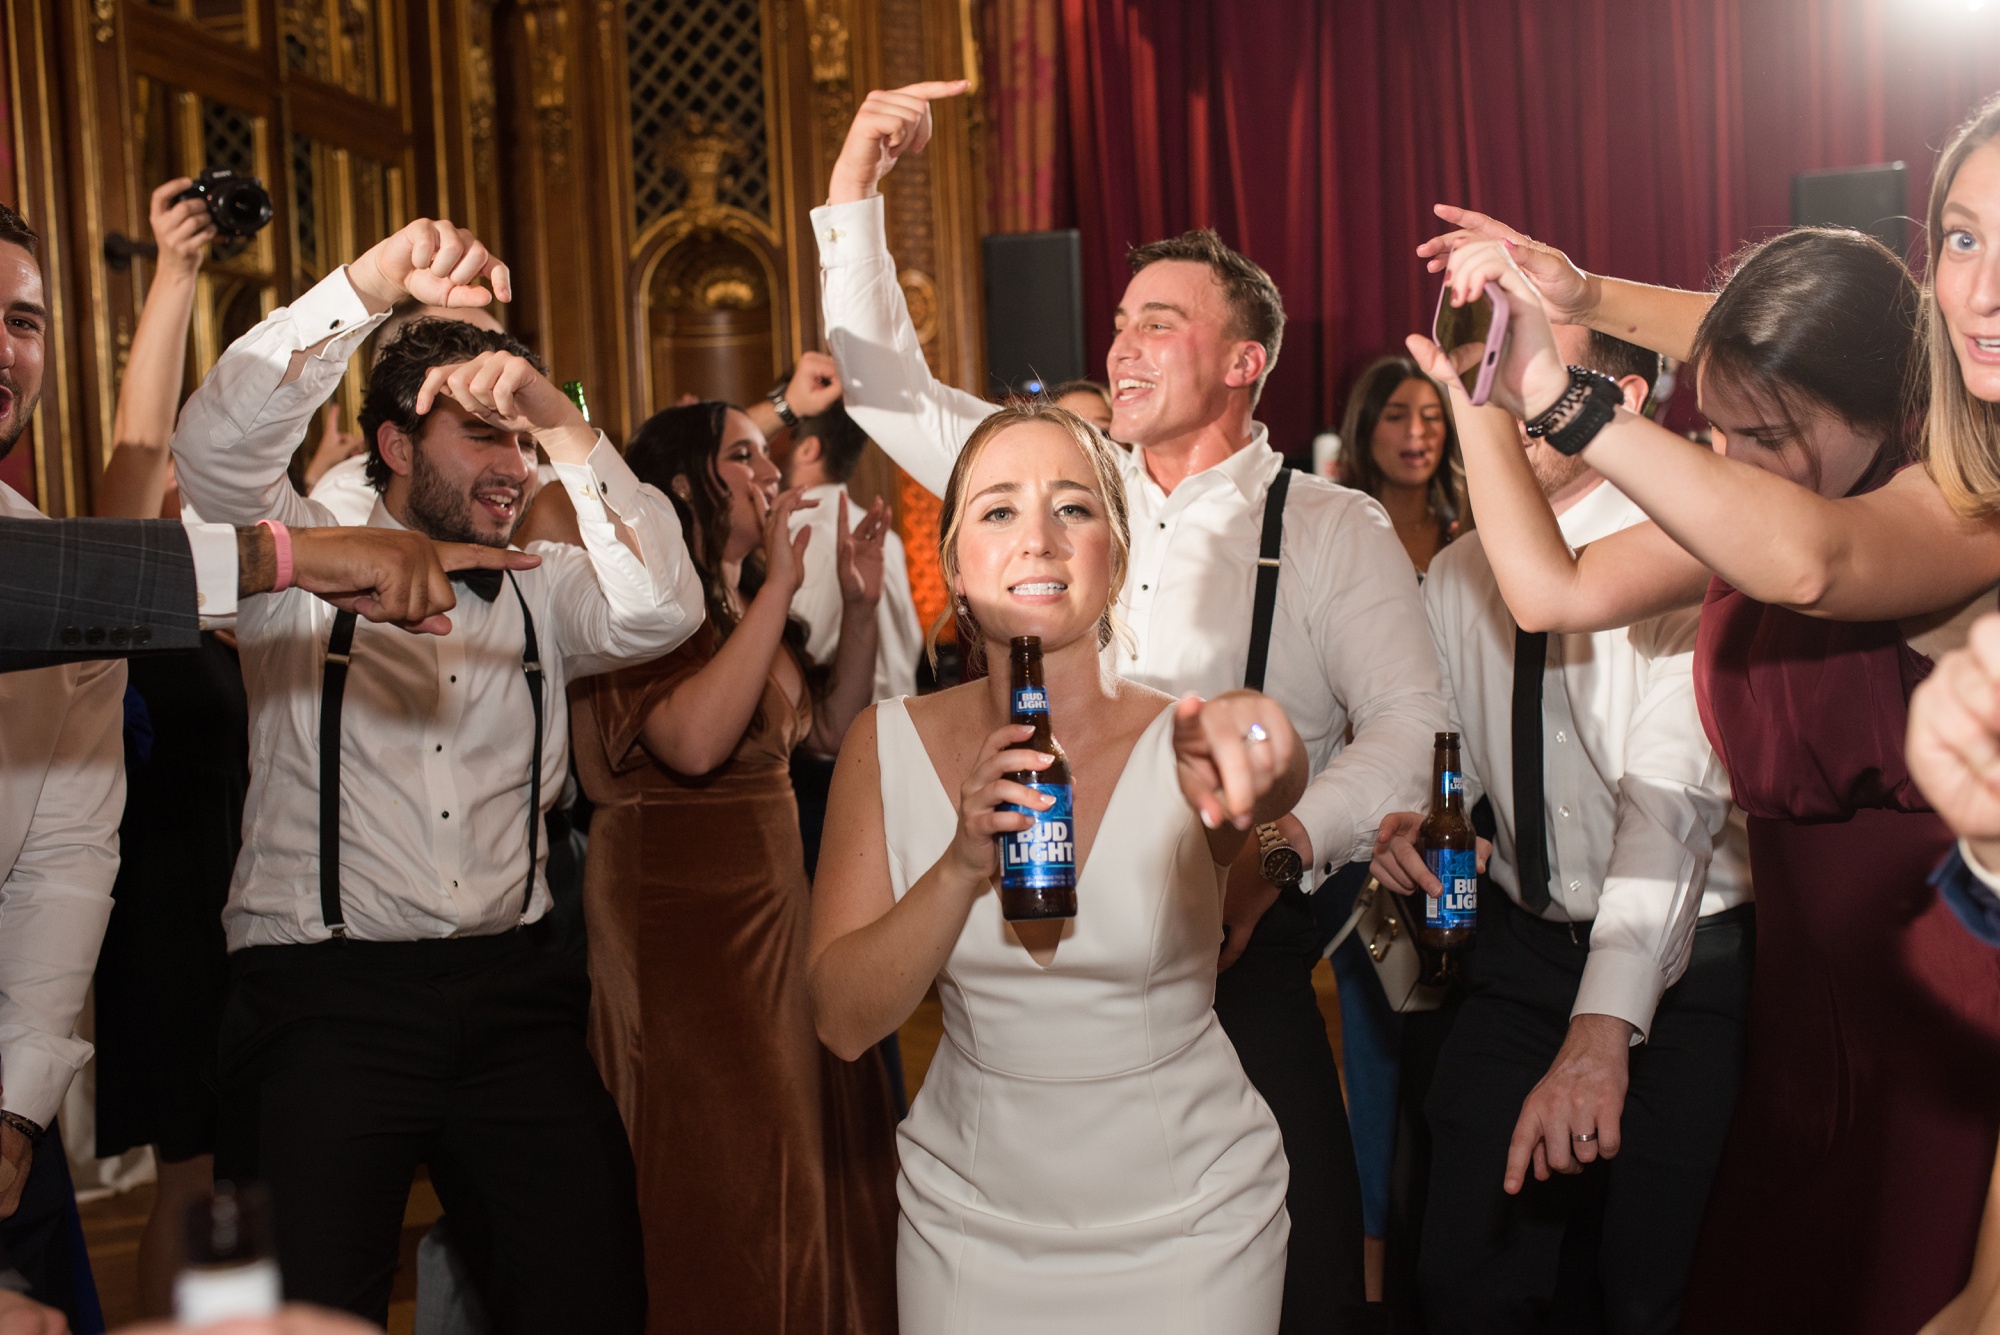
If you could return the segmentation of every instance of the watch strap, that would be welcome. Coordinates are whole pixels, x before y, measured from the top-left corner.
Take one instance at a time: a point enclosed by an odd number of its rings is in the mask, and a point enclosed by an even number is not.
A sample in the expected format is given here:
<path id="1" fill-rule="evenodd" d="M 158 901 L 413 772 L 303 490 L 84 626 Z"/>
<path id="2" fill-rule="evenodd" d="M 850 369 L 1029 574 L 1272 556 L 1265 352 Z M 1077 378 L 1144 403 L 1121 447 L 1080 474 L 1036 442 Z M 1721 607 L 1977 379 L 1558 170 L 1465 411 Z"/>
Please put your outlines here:
<path id="1" fill-rule="evenodd" d="M 800 419 L 793 408 L 789 404 L 784 391 L 785 386 L 781 385 L 772 389 L 766 397 L 781 421 L 789 429 L 797 429 Z"/>

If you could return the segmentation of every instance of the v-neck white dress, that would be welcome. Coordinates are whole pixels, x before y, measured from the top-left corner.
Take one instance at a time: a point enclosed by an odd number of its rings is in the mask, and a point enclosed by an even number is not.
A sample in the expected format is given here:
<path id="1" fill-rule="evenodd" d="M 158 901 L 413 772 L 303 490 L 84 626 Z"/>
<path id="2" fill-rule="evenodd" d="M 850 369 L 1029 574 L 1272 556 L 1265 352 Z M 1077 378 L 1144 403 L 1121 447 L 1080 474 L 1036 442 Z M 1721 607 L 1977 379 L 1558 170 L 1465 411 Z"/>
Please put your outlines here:
<path id="1" fill-rule="evenodd" d="M 1078 908 L 1049 967 L 1038 966 L 1001 920 L 996 894 L 979 897 L 938 981 L 946 1034 L 900 1134 L 898 1289 L 902 1335 L 1269 1335 L 1278 1325 L 1289 1225 L 1284 1203 L 1289 1173 L 1275 1119 L 1248 1080 L 1213 1011 L 1223 877 L 1176 782 L 1170 707 L 1140 737 L 1116 786 L 1078 883 Z M 898 899 L 943 855 L 956 829 L 956 812 L 900 698 L 878 707 L 878 746 L 891 877 Z"/>

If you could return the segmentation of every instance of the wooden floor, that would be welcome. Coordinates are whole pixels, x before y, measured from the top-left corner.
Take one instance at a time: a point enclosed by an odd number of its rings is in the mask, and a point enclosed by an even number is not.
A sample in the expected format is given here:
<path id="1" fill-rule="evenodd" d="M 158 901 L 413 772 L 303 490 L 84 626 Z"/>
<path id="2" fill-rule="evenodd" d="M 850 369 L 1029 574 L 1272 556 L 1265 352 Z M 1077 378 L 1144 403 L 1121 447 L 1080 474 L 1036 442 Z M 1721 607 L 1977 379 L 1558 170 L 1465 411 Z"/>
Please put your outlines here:
<path id="1" fill-rule="evenodd" d="M 136 1265 L 139 1236 L 154 1202 L 150 1183 L 125 1194 L 82 1206 L 83 1226 L 106 1319 L 112 1330 L 137 1319 Z M 414 1324 L 415 1250 L 418 1241 L 442 1212 L 427 1179 L 420 1179 L 413 1188 L 402 1235 L 402 1258 L 390 1311 L 389 1335 L 409 1335 Z M 933 992 L 899 1031 L 909 1093 L 915 1097 L 942 1037 L 942 1010 Z M 1316 991 L 1336 1054 L 1340 1045 L 1338 1003 L 1330 967 L 1322 962 L 1314 976 Z"/>

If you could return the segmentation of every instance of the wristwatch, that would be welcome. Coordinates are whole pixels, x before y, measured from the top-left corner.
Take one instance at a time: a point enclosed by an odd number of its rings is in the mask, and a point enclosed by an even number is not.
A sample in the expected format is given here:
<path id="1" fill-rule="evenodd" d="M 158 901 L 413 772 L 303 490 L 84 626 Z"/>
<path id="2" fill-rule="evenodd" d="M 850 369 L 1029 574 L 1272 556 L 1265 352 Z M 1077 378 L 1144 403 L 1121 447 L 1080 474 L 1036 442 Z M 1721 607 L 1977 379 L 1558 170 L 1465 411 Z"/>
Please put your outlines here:
<path id="1" fill-rule="evenodd" d="M 786 386 L 780 385 L 773 388 L 766 396 L 767 400 L 776 412 L 781 422 L 789 429 L 797 429 L 800 420 L 794 409 L 790 406 L 785 394 Z"/>
<path id="2" fill-rule="evenodd" d="M 1255 827 L 1260 849 L 1260 871 L 1265 880 L 1281 890 L 1296 889 L 1302 881 L 1305 869 L 1303 859 L 1274 822 Z"/>

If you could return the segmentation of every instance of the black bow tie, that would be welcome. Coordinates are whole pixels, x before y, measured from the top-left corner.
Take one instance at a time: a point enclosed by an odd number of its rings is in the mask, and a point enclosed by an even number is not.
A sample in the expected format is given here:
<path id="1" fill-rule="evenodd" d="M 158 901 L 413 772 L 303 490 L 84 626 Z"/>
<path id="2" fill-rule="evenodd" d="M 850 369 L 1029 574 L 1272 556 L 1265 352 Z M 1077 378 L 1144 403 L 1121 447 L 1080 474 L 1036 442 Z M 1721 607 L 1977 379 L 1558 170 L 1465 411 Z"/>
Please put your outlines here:
<path id="1" fill-rule="evenodd" d="M 452 582 L 461 585 L 489 604 L 494 601 L 501 589 L 505 572 L 499 569 L 474 567 L 450 572 L 449 577 Z"/>

